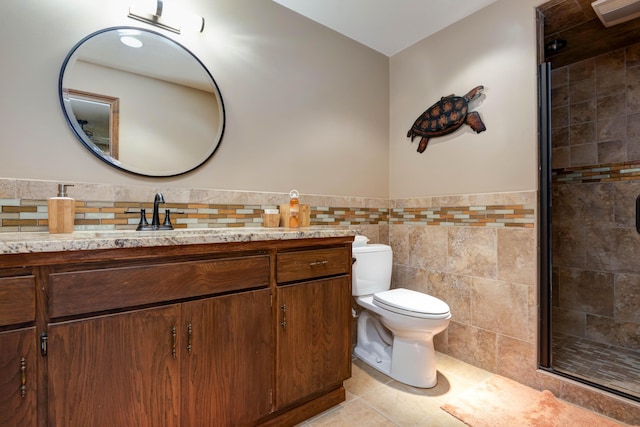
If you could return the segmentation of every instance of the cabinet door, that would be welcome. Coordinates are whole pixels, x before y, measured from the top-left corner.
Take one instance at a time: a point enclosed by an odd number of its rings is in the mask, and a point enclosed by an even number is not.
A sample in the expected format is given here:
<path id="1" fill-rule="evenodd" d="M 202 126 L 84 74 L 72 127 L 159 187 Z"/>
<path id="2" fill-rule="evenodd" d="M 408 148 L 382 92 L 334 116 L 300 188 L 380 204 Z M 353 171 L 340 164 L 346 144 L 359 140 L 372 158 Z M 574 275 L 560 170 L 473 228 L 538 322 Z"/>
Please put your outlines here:
<path id="1" fill-rule="evenodd" d="M 145 426 L 154 427 L 179 425 L 179 335 L 177 331 L 179 306 L 162 307 L 53 324 L 49 325 L 48 373 L 49 401 L 49 425 L 62 427 L 111 426 Z"/>
<path id="2" fill-rule="evenodd" d="M 350 363 L 351 347 L 350 332 L 351 296 L 349 275 L 335 278 L 305 282 L 294 285 L 278 287 L 278 310 L 281 317 L 278 330 L 277 407 L 281 408 L 305 397 L 341 384 L 346 379 L 350 376 Z"/>
<path id="3" fill-rule="evenodd" d="M 270 290 L 266 289 L 189 302 L 182 305 L 182 316 L 186 338 L 183 361 L 182 382 L 182 426 L 237 426 L 254 424 L 256 420 L 270 413 L 273 363 L 272 312 Z"/>
<path id="4" fill-rule="evenodd" d="M 35 327 L 0 333 L 0 426 L 11 427 L 20 427 L 37 426 L 37 389 L 36 385 L 37 379 L 36 358 L 37 360 L 37 336 Z"/>

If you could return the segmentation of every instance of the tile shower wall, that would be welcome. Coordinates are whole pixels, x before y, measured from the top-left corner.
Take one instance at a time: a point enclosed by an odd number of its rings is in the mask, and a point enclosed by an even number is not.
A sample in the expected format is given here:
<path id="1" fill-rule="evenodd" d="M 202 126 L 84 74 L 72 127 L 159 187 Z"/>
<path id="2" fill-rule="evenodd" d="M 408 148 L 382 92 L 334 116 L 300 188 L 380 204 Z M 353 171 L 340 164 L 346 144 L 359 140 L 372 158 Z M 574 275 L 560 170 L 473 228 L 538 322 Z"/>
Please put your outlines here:
<path id="1" fill-rule="evenodd" d="M 640 43 L 625 49 L 621 49 L 564 67 L 552 71 L 552 168 L 559 169 L 581 166 L 632 161 L 640 159 Z"/>
<path id="2" fill-rule="evenodd" d="M 640 249 L 640 237 L 635 229 L 635 200 L 640 192 L 640 43 L 552 71 L 552 134 L 553 184 L 552 188 L 553 218 L 553 318 L 554 332 L 581 337 L 606 344 L 635 349 L 640 346 L 640 318 L 638 288 L 640 284 L 640 262 L 637 257 Z"/>

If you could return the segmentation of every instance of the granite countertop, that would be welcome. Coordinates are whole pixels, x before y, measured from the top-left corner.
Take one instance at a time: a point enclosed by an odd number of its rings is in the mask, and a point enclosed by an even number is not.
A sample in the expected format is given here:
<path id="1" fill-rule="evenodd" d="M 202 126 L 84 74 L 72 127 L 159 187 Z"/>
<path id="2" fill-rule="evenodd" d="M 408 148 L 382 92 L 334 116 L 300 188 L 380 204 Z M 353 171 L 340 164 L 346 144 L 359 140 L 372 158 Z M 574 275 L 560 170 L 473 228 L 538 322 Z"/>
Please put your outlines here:
<path id="1" fill-rule="evenodd" d="M 347 229 L 334 229 L 323 227 L 308 227 L 295 229 L 283 228 L 265 228 L 253 227 L 237 228 L 226 228 L 179 229 L 164 231 L 109 230 L 101 231 L 77 231 L 70 234 L 50 234 L 46 232 L 30 232 L 0 233 L 0 254 L 41 253 L 67 251 L 163 246 L 259 241 L 341 237 L 355 236 L 356 231 Z"/>

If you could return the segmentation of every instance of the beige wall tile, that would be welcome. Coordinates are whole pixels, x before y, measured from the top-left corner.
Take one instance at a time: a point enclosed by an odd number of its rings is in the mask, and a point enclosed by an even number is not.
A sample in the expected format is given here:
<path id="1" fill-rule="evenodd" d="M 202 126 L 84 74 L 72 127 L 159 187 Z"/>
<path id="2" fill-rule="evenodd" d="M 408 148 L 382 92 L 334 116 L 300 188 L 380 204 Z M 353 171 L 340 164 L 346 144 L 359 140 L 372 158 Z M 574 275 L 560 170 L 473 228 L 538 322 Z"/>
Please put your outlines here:
<path id="1" fill-rule="evenodd" d="M 497 278 L 501 280 L 531 285 L 537 284 L 536 231 L 532 229 L 523 229 L 509 228 L 497 230 L 497 249 L 498 271 Z"/>
<path id="2" fill-rule="evenodd" d="M 463 325 L 456 322 L 451 322 L 448 329 L 448 341 L 449 355 L 463 361 L 491 372 L 496 372 L 497 363 L 496 356 L 496 334 L 479 328 L 467 325 Z"/>
<path id="3" fill-rule="evenodd" d="M 452 316 L 452 320 L 461 324 L 471 324 L 471 287 L 472 278 L 468 276 L 438 272 L 429 272 L 428 275 L 430 294 L 444 301 L 449 305 Z"/>
<path id="4" fill-rule="evenodd" d="M 393 259 L 394 265 L 410 265 L 410 241 L 409 236 L 411 231 L 414 226 L 402 225 L 393 225 L 390 230 L 390 235 L 389 239 L 393 252 Z"/>
<path id="5" fill-rule="evenodd" d="M 365 236 L 369 238 L 369 243 L 381 243 L 385 244 L 389 241 L 385 241 L 380 238 L 379 225 L 369 225 L 365 224 L 363 225 L 354 225 L 349 227 L 349 228 L 357 230 L 360 234 Z"/>
<path id="6" fill-rule="evenodd" d="M 392 270 L 392 288 L 405 288 L 427 293 L 428 282 L 423 271 L 409 266 L 397 265 Z"/>
<path id="7" fill-rule="evenodd" d="M 448 237 L 447 270 L 449 272 L 491 278 L 495 278 L 497 270 L 496 230 L 484 228 L 456 227 L 452 227 L 448 229 Z"/>
<path id="8" fill-rule="evenodd" d="M 447 247 L 448 233 L 446 227 L 432 226 L 416 226 L 410 228 L 409 235 L 409 263 L 412 267 L 423 268 L 433 271 L 446 271 L 447 265 Z"/>
<path id="9" fill-rule="evenodd" d="M 378 226 L 379 238 L 380 243 L 386 244 L 390 245 L 390 226 L 387 224 L 379 224 Z"/>
<path id="10" fill-rule="evenodd" d="M 529 386 L 537 387 L 538 379 L 536 374 L 537 364 L 537 346 L 533 343 L 528 342 L 505 336 L 499 335 L 497 341 L 497 373 Z"/>
<path id="11" fill-rule="evenodd" d="M 10 179 L 0 179 L 0 198 L 9 199 L 17 198 L 16 180 Z"/>
<path id="12" fill-rule="evenodd" d="M 529 316 L 528 293 L 529 287 L 525 285 L 474 277 L 471 288 L 471 312 L 472 324 L 477 327 L 513 337 L 526 341 L 529 337 Z"/>

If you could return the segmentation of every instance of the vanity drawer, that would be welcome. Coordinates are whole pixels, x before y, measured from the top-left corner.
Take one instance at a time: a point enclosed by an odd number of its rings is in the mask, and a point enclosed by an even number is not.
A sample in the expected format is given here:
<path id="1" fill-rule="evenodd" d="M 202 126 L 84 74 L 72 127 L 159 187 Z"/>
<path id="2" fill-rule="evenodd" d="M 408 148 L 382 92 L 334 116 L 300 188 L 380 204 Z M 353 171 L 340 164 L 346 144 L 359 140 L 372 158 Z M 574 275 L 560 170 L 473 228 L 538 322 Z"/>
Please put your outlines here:
<path id="1" fill-rule="evenodd" d="M 49 313 L 52 318 L 73 315 L 182 299 L 253 288 L 267 287 L 269 283 L 269 258 L 267 254 L 243 257 L 179 262 L 54 273 L 49 276 Z"/>
<path id="2" fill-rule="evenodd" d="M 335 248 L 319 249 L 277 253 L 277 267 L 276 271 L 278 283 L 283 283 L 316 278 L 321 277 L 349 273 L 351 263 L 350 250 L 346 247 L 339 247 Z"/>
<path id="3" fill-rule="evenodd" d="M 34 276 L 24 276 L 20 277 L 16 277 L 0 278 L 0 326 L 31 322 L 35 320 L 35 281 Z"/>

